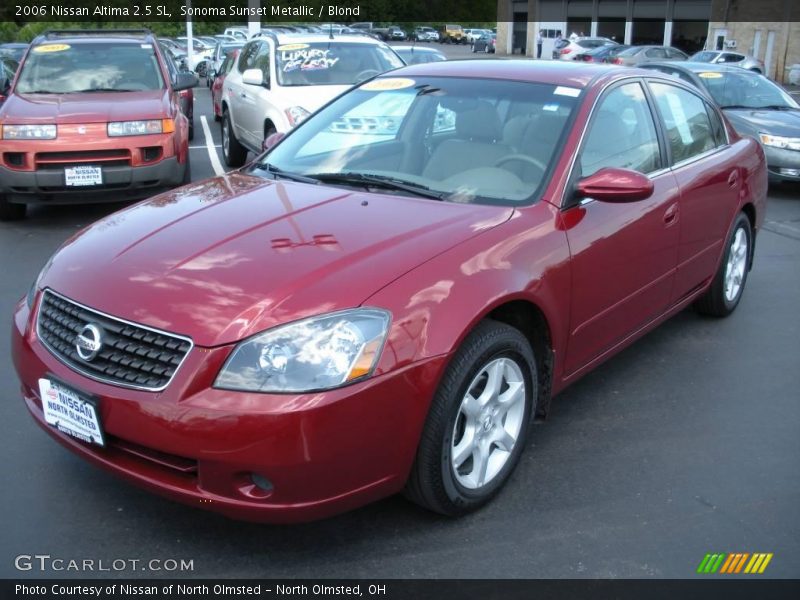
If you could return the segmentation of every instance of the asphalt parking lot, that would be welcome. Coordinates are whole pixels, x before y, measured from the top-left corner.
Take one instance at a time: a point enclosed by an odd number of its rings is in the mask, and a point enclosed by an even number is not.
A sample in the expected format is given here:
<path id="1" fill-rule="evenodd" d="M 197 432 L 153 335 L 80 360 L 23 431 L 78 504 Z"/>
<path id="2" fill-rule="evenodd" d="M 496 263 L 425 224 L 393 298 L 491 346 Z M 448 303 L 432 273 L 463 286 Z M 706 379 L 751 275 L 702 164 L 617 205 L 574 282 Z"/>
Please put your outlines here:
<path id="1" fill-rule="evenodd" d="M 0 414 L 5 435 L 5 478 L 0 508 L 5 517 L 0 568 L 2 577 L 74 577 L 80 572 L 15 571 L 14 558 L 21 554 L 45 554 L 66 559 L 192 559 L 193 572 L 154 574 L 158 576 L 235 577 L 471 578 L 476 577 L 690 577 L 708 552 L 770 552 L 775 554 L 765 576 L 790 578 L 800 574 L 800 315 L 800 188 L 771 189 L 766 224 L 758 239 L 755 266 L 740 306 L 731 318 L 719 322 L 685 311 L 557 397 L 549 422 L 536 425 L 519 468 L 501 495 L 484 510 L 458 521 L 427 514 L 398 496 L 320 523 L 279 527 L 236 522 L 152 496 L 90 466 L 57 445 L 34 424 L 22 403 L 8 352 L 12 310 L 50 254 L 73 232 L 119 207 L 114 205 L 36 207 L 23 222 L 0 223 L 0 250 L 5 268 L 0 294 L 0 357 Z M 196 135 L 191 152 L 193 178 L 200 181 L 220 171 L 219 128 L 212 118 L 208 89 L 195 89 Z M 468 48 L 436 45 L 453 57 L 470 55 Z M 152 572 L 124 571 L 100 575 L 153 576 Z"/>

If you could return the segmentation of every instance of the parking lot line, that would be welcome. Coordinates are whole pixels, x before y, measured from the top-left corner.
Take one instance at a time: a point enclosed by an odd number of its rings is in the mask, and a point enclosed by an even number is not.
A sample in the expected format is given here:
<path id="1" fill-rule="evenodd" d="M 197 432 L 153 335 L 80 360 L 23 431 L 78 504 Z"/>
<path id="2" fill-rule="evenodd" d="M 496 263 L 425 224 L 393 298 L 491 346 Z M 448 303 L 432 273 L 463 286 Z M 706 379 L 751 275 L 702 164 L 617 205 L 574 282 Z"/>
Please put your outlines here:
<path id="1" fill-rule="evenodd" d="M 206 147 L 208 152 L 212 168 L 217 176 L 224 174 L 225 171 L 220 162 L 212 137 L 206 117 L 202 114 L 201 119 L 201 123 L 206 143 Z"/>

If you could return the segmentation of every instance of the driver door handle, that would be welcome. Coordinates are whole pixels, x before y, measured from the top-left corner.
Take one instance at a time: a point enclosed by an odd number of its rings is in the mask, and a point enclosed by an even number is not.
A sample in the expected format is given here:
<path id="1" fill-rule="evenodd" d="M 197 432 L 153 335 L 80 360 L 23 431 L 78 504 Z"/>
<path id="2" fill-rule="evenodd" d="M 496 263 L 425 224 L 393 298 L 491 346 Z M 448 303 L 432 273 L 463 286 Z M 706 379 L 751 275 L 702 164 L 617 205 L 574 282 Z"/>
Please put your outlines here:
<path id="1" fill-rule="evenodd" d="M 679 203 L 674 203 L 668 207 L 664 214 L 663 219 L 666 227 L 669 227 L 677 223 L 679 215 Z"/>

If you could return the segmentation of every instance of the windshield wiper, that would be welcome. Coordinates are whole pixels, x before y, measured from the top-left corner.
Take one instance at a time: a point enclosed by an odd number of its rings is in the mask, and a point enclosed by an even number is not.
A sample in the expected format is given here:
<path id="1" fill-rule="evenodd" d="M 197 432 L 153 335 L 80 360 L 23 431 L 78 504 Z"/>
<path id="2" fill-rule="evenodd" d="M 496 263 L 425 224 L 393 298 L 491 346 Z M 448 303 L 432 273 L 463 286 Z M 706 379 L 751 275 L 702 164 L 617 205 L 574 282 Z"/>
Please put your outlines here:
<path id="1" fill-rule="evenodd" d="M 58 93 L 60 92 L 56 92 L 47 90 L 32 90 L 30 91 L 19 91 L 19 93 L 26 94 L 53 94 Z"/>
<path id="2" fill-rule="evenodd" d="M 325 173 L 313 174 L 312 177 L 320 181 L 328 183 L 361 184 L 360 185 L 380 187 L 388 189 L 403 191 L 419 196 L 438 200 L 442 200 L 449 194 L 442 192 L 436 191 L 426 186 L 414 183 L 388 176 L 373 174 L 353 172 L 345 172 L 341 173 Z"/>
<path id="3" fill-rule="evenodd" d="M 798 110 L 797 108 L 792 106 L 786 105 L 765 105 L 767 106 L 762 106 L 758 107 L 759 109 L 774 110 Z"/>
<path id="4" fill-rule="evenodd" d="M 730 105 L 726 105 L 719 107 L 724 110 L 725 109 L 754 109 L 757 107 L 749 106 L 732 104 Z"/>
<path id="5" fill-rule="evenodd" d="M 283 178 L 303 183 L 316 184 L 321 183 L 318 179 L 300 174 L 283 170 L 267 162 L 263 162 L 261 163 L 257 163 L 256 168 L 271 174 L 275 178 Z"/>

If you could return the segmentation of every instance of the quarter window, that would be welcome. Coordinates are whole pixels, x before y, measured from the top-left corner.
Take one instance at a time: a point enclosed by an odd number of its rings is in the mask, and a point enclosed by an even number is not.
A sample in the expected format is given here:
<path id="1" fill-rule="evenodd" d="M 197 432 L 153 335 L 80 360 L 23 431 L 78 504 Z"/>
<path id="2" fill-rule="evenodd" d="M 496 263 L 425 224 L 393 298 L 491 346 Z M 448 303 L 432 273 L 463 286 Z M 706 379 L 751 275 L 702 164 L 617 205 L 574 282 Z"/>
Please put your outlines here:
<path id="1" fill-rule="evenodd" d="M 677 163 L 691 158 L 712 149 L 717 145 L 705 104 L 701 98 L 688 91 L 669 84 L 652 82 L 651 86 L 659 110 L 662 116 L 666 129 L 673 162 Z"/>
<path id="2" fill-rule="evenodd" d="M 632 169 L 645 174 L 657 170 L 661 165 L 659 146 L 653 117 L 640 83 L 630 83 L 614 88 L 599 103 L 589 128 L 579 161 L 581 178 L 588 176 L 603 168 L 610 167 Z"/>

